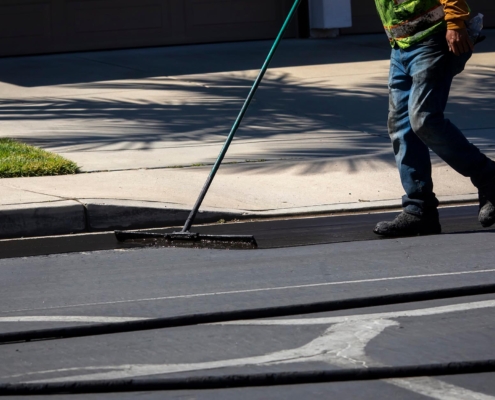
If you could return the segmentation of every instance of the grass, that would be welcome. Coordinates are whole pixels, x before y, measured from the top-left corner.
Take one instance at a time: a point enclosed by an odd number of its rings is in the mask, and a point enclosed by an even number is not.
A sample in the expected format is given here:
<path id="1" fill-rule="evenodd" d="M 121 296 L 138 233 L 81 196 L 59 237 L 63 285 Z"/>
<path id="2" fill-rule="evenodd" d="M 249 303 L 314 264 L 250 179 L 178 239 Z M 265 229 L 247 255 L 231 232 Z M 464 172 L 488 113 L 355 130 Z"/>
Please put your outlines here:
<path id="1" fill-rule="evenodd" d="M 53 153 L 9 139 L 4 138 L 0 140 L 0 178 L 26 177 L 41 176 L 58 175 L 75 174 L 78 170 L 78 166 L 73 162 Z"/>

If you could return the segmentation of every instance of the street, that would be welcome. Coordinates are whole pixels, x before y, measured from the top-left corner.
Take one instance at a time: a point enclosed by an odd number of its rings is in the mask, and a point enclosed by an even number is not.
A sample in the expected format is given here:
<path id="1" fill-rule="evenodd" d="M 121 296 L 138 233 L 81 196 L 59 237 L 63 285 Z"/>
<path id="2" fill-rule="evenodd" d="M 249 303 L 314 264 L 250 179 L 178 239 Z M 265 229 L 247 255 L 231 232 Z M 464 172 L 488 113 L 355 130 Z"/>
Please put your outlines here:
<path id="1" fill-rule="evenodd" d="M 164 248 L 119 248 L 102 251 L 88 251 L 46 256 L 3 258 L 0 262 L 0 280 L 3 284 L 0 301 L 1 333 L 178 316 L 212 312 L 231 311 L 437 290 L 495 283 L 493 231 L 475 231 L 467 221 L 474 207 L 442 208 L 447 233 L 443 235 L 382 240 L 366 237 L 358 227 L 384 216 L 376 214 L 211 226 L 201 230 L 242 232 L 250 228 L 261 235 L 260 247 L 273 247 L 247 251 Z M 380 367 L 394 367 L 495 359 L 494 336 L 495 293 L 291 316 L 72 338 L 0 344 L 0 380 L 2 384 L 100 381 L 133 378 L 141 379 L 205 377 Z M 495 373 L 444 376 L 190 391 L 139 392 L 139 398 L 313 398 L 490 399 L 495 398 Z M 132 398 L 138 393 L 60 395 L 56 398 Z M 263 241 L 263 229 L 268 232 L 270 226 L 279 233 Z M 285 235 L 290 248 L 275 240 Z M 313 244 L 315 239 L 337 243 Z M 335 230 L 340 231 L 341 240 L 335 240 Z"/>
<path id="2" fill-rule="evenodd" d="M 488 2 L 376 0 L 376 5 L 324 0 L 231 1 L 45 0 L 9 2 L 0 6 L 0 114 L 0 386 L 0 398 L 81 400 L 146 399 L 382 399 L 495 400 L 495 135 L 495 11 Z"/>

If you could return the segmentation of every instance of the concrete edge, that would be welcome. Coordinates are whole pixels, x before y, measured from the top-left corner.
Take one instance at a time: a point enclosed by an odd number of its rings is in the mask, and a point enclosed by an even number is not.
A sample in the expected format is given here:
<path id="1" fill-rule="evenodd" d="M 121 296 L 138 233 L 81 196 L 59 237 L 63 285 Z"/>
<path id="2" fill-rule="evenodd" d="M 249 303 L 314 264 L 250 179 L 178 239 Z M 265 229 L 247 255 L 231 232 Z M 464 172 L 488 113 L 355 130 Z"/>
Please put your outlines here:
<path id="1" fill-rule="evenodd" d="M 42 236 L 81 233 L 86 231 L 86 219 L 84 206 L 76 201 L 65 200 L 52 202 L 17 205 L 0 206 L 0 239 L 35 236 Z"/>
<path id="2" fill-rule="evenodd" d="M 0 206 L 0 239 L 11 239 L 25 237 L 64 235 L 76 233 L 85 233 L 115 230 L 162 228 L 183 225 L 191 209 L 183 205 L 143 201 L 92 199 L 85 199 L 80 201 L 72 200 L 4 206 Z M 389 211 L 402 208 L 400 200 L 383 200 L 366 202 L 322 205 L 294 208 L 266 210 L 240 210 L 207 208 L 200 210 L 196 218 L 195 224 L 213 223 L 220 221 L 306 217 L 326 215 L 338 215 L 354 213 Z M 439 198 L 441 206 L 450 206 L 472 204 L 478 201 L 476 193 L 467 195 L 445 196 Z"/>
<path id="3" fill-rule="evenodd" d="M 243 217 L 269 218 L 307 216 L 316 215 L 337 215 L 370 212 L 377 212 L 394 210 L 398 210 L 402 208 L 401 199 L 393 200 L 364 201 L 356 203 L 344 203 L 323 205 L 284 209 L 260 211 L 246 211 Z M 470 194 L 466 195 L 459 195 L 439 197 L 440 207 L 473 204 L 478 202 L 478 198 L 477 194 Z"/>
<path id="4" fill-rule="evenodd" d="M 83 202 L 86 210 L 87 220 L 87 229 L 89 232 L 118 229 L 119 230 L 152 228 L 182 225 L 185 221 L 190 213 L 190 209 L 183 205 L 176 204 L 141 201 L 117 200 L 85 199 Z M 198 223 L 208 223 L 215 222 L 221 219 L 233 219 L 239 216 L 241 212 L 234 210 L 224 210 L 204 209 L 199 211 L 195 221 Z"/>

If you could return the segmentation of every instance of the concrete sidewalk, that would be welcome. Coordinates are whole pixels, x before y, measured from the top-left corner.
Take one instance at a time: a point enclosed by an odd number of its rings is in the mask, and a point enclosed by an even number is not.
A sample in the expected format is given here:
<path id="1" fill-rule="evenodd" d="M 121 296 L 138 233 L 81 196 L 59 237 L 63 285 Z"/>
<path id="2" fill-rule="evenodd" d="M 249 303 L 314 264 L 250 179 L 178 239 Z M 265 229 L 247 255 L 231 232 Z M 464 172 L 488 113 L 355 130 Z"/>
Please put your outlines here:
<path id="1" fill-rule="evenodd" d="M 0 129 L 2 137 L 13 137 L 58 153 L 78 163 L 83 173 L 72 176 L 0 179 L 0 238 L 103 230 L 181 225 L 194 202 L 271 44 L 271 42 L 253 42 L 130 50 L 0 59 Z M 226 219 L 341 212 L 400 206 L 402 191 L 386 129 L 388 61 L 390 50 L 384 35 L 345 36 L 334 40 L 288 40 L 283 43 L 204 203 L 198 222 Z M 464 73 L 456 79 L 447 114 L 481 150 L 495 159 L 495 31 L 488 31 L 488 40 L 481 45 Z M 434 156 L 435 190 L 443 203 L 475 200 L 477 191 L 469 182 Z"/>

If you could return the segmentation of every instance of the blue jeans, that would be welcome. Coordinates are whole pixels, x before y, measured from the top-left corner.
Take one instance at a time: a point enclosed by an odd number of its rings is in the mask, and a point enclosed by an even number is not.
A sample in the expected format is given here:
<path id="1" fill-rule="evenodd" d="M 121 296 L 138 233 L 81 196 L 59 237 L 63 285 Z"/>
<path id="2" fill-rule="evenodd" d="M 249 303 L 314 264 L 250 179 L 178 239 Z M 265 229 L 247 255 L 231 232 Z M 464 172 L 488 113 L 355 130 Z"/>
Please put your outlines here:
<path id="1" fill-rule="evenodd" d="M 471 54 L 458 57 L 449 51 L 444 32 L 430 36 L 418 44 L 404 50 L 397 47 L 392 50 L 389 84 L 389 110 L 388 127 L 402 184 L 406 194 L 403 198 L 403 207 L 408 213 L 420 215 L 424 212 L 437 207 L 439 203 L 433 191 L 432 170 L 429 149 L 434 152 L 457 172 L 471 179 L 476 188 L 487 184 L 495 178 L 495 163 L 480 152 L 478 148 L 469 142 L 458 128 L 443 116 L 447 102 L 453 77 L 463 69 L 465 63 Z"/>

